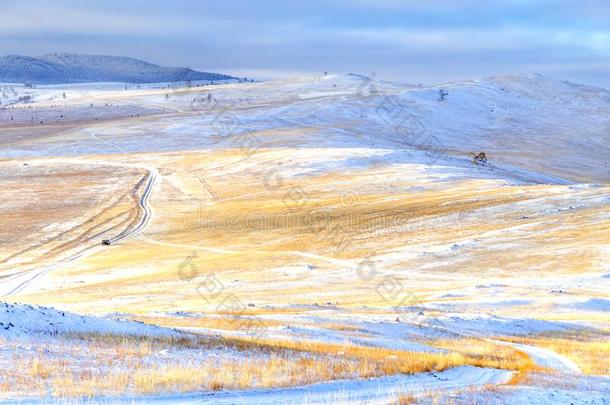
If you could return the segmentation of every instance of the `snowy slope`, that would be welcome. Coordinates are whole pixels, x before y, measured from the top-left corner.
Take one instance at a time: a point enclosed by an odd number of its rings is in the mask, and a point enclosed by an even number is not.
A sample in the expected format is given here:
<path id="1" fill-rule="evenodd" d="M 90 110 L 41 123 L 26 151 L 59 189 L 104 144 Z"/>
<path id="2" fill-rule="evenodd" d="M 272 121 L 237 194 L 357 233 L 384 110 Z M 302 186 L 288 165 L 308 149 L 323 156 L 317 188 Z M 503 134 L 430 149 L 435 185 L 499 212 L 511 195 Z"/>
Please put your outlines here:
<path id="1" fill-rule="evenodd" d="M 370 82 L 365 78 L 353 75 L 330 75 L 287 81 L 210 86 L 170 92 L 148 91 L 119 93 L 101 90 L 94 94 L 97 99 L 104 100 L 107 96 L 114 104 L 122 101 L 132 106 L 164 108 L 175 114 L 154 121 L 105 126 L 95 131 L 127 152 L 156 152 L 211 149 L 233 147 L 240 134 L 256 134 L 264 130 L 264 146 L 312 148 L 363 148 L 388 150 L 383 160 L 398 163 L 420 163 L 472 169 L 470 153 L 484 151 L 489 157 L 489 166 L 478 171 L 492 177 L 523 181 L 527 183 L 562 184 L 577 182 L 610 182 L 610 92 L 603 89 L 562 82 L 536 75 L 517 75 L 423 87 L 383 82 Z M 113 149 L 85 136 L 69 153 L 115 153 Z M 26 110 L 0 110 L 0 120 L 3 116 L 29 120 L 31 112 Z M 41 146 L 57 155 L 64 151 L 48 144 Z M 31 151 L 26 154 L 39 155 L 35 145 L 21 145 Z M 449 93 L 444 101 L 439 100 L 440 89 Z M 44 95 L 36 94 L 35 100 L 44 100 Z"/>
<path id="2" fill-rule="evenodd" d="M 80 128 L 68 137 L 44 138 L 40 142 L 8 144 L 0 153 L 9 156 L 114 153 L 201 150 L 239 146 L 239 134 L 252 134 L 267 147 L 298 147 L 304 157 L 283 165 L 283 175 L 295 177 L 334 170 L 364 168 L 380 163 L 404 166 L 403 175 L 422 184 L 480 178 L 503 178 L 508 185 L 541 183 L 554 184 L 610 182 L 610 91 L 553 80 L 537 75 L 507 76 L 424 87 L 378 82 L 372 92 L 366 78 L 352 75 L 328 76 L 290 81 L 180 89 L 174 92 L 144 90 L 73 89 L 66 110 L 75 115 L 90 103 L 114 103 L 130 110 L 129 114 L 152 107 L 161 113 L 153 119 L 112 121 Z M 508 301 L 499 283 L 481 285 L 477 279 L 469 289 L 439 296 L 442 302 L 431 307 L 445 311 L 458 305 L 469 312 L 439 317 L 447 331 L 455 329 L 468 336 L 524 335 L 572 329 L 570 323 L 524 318 L 509 318 L 486 314 L 493 309 L 527 304 L 534 296 Z M 131 322 L 82 317 L 48 309 L 1 304 L 0 309 L 0 337 L 61 333 L 67 331 L 153 334 L 172 332 Z M 312 327 L 290 326 L 275 332 L 278 336 L 332 342 L 344 342 L 412 350 L 431 350 L 406 338 L 423 332 L 397 321 L 392 313 L 384 323 L 360 322 L 357 334 L 318 330 Z M 608 205 L 608 195 L 598 195 L 599 184 L 562 185 L 562 195 L 514 205 L 520 215 L 533 213 L 543 219 L 550 213 Z M 346 391 L 360 392 L 368 400 L 377 399 L 370 396 L 401 384 L 418 386 L 428 379 L 443 381 L 434 376 L 425 376 L 331 383 L 314 388 L 313 402 L 331 402 Z M 274 400 L 299 402 L 313 387 L 300 387 L 292 390 L 217 394 L 209 396 L 211 401 L 270 403 Z M 539 364 L 567 372 L 578 372 L 578 368 L 561 356 L 547 350 L 524 345 L 510 345 L 526 352 Z M 481 384 L 497 382 L 495 370 L 468 370 L 463 377 L 454 369 L 447 384 L 433 388 L 462 388 L 474 380 Z M 599 298 L 562 303 L 564 309 L 607 311 L 608 299 Z M 31 107 L 40 117 L 54 100 L 46 96 L 62 90 L 37 89 Z M 486 151 L 491 162 L 486 166 L 474 166 L 470 161 L 469 152 Z M 546 292 L 555 281 L 532 278 L 525 282 Z M 477 212 L 483 220 L 504 213 L 505 206 Z M 399 250 L 376 258 L 390 263 L 406 258 Z M 225 177 L 244 169 L 245 162 L 222 168 Z M 31 108 L 4 109 L 11 117 L 21 113 L 29 119 Z M 470 290 L 479 300 L 452 301 Z M 447 250 L 469 244 L 448 242 Z M 441 89 L 447 93 L 446 100 L 438 99 Z M 333 282 L 332 274 L 325 273 L 325 282 Z M 185 397 L 184 402 L 195 401 L 200 397 Z M 111 114 L 100 107 L 95 113 Z M 406 170 L 411 166 L 418 167 L 418 172 Z M 497 294 L 498 301 L 487 300 Z M 94 114 L 83 110 L 80 115 Z"/>
<path id="3" fill-rule="evenodd" d="M 421 151 L 429 153 L 433 163 L 448 156 L 467 156 L 471 152 L 485 151 L 490 157 L 490 162 L 513 172 L 518 168 L 572 181 L 609 181 L 610 131 L 610 92 L 603 89 L 562 82 L 538 75 L 514 75 L 419 88 L 405 85 L 402 89 L 380 83 L 376 87 L 377 93 L 365 95 L 358 80 L 354 77 L 351 86 L 354 92 L 349 96 L 336 97 L 330 90 L 326 97 L 289 104 L 272 109 L 269 113 L 277 121 L 270 124 L 268 116 L 240 116 L 240 122 L 259 128 L 265 125 L 282 126 L 319 128 L 325 135 L 322 140 L 327 146 L 342 146 L 346 144 Z M 439 100 L 439 90 L 447 91 L 448 95 L 444 101 Z M 320 143 L 320 138 L 312 138 L 311 143 Z"/>
<path id="4" fill-rule="evenodd" d="M 137 335 L 164 335 L 179 334 L 174 331 L 131 321 L 124 321 L 98 317 L 83 316 L 44 307 L 37 307 L 29 305 L 12 304 L 0 302 L 0 337 L 13 338 L 20 338 L 36 336 L 53 335 L 65 333 L 105 333 Z"/>
<path id="5" fill-rule="evenodd" d="M 120 93 L 100 89 L 94 94 L 96 99 L 125 104 L 134 108 L 155 107 L 175 114 L 154 121 L 105 126 L 95 130 L 127 152 L 156 152 L 211 149 L 233 147 L 240 134 L 281 130 L 272 136 L 265 135 L 265 146 L 313 148 L 370 148 L 394 151 L 383 158 L 399 163 L 434 163 L 452 167 L 468 165 L 471 152 L 487 152 L 490 164 L 484 171 L 488 176 L 521 180 L 528 183 L 563 184 L 575 182 L 610 182 L 610 90 L 557 81 L 538 75 L 505 76 L 426 87 L 376 81 L 354 75 L 330 75 L 288 81 L 210 86 L 172 92 L 148 90 Z M 68 153 L 115 153 L 113 148 L 84 136 Z M 32 113 L 25 109 L 0 109 L 0 120 L 30 121 Z M 33 107 L 41 117 L 47 107 L 39 106 L 38 100 L 47 100 L 43 92 L 62 95 L 60 89 L 47 90 L 35 89 Z M 19 149 L 23 155 L 40 155 L 36 145 L 20 145 Z M 46 143 L 40 146 L 56 155 L 65 150 Z M 90 100 L 83 98 L 83 105 L 70 104 L 75 109 L 89 106 Z M 440 89 L 449 93 L 444 101 L 439 101 Z M 0 153 L 5 156 L 16 156 L 15 152 L 3 149 Z"/>

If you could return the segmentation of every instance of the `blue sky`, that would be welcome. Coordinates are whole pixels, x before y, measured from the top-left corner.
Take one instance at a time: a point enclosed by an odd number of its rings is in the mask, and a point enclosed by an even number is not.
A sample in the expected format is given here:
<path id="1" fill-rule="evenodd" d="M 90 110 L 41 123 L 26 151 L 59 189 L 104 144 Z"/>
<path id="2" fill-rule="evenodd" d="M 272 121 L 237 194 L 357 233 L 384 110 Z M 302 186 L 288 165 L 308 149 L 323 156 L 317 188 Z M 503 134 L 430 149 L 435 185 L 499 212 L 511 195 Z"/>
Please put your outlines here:
<path id="1" fill-rule="evenodd" d="M 326 71 L 333 72 L 376 73 L 379 78 L 415 83 L 433 83 L 500 74 L 538 72 L 548 76 L 610 88 L 610 0 L 552 1 L 501 0 L 495 1 L 456 0 L 419 1 L 411 0 L 321 0 L 298 1 L 261 0 L 257 1 L 133 0 L 78 1 L 0 0 L 0 54 L 22 54 L 34 56 L 47 53 L 70 52 L 133 56 L 164 65 L 189 67 L 264 79 L 295 76 Z"/>

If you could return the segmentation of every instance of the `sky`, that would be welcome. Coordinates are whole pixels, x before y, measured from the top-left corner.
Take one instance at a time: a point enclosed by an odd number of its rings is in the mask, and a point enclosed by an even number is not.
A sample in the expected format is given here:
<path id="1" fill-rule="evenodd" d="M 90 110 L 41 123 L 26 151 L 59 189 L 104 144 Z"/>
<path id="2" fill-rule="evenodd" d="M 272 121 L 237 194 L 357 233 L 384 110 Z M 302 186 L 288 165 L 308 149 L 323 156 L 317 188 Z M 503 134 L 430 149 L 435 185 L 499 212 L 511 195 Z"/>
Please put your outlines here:
<path id="1" fill-rule="evenodd" d="M 80 0 L 0 0 L 0 55 L 17 54 L 34 56 L 62 52 L 132 56 L 166 66 L 180 66 L 265 80 L 317 74 L 321 72 L 375 74 L 377 78 L 412 83 L 428 84 L 514 73 L 538 73 L 555 78 L 610 88 L 610 0 L 499 0 L 495 1 L 455 0 L 420 1 L 412 0 L 325 0 L 292 1 L 280 0 L 224 1 L 186 0 L 106 0 L 102 1 Z"/>

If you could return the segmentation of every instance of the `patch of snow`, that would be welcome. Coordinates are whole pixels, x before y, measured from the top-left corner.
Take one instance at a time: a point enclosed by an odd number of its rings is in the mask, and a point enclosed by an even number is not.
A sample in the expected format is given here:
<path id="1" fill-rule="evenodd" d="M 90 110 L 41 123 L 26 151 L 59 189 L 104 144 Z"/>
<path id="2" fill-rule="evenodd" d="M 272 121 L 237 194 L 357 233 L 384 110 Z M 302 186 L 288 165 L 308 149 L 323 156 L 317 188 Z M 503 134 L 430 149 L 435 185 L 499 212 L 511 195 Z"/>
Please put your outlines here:
<path id="1" fill-rule="evenodd" d="M 151 336 L 170 335 L 176 335 L 180 333 L 172 330 L 131 321 L 79 315 L 50 308 L 21 304 L 11 304 L 0 301 L 0 337 L 13 338 L 19 338 L 70 333 L 103 333 L 125 335 L 147 335 Z"/>

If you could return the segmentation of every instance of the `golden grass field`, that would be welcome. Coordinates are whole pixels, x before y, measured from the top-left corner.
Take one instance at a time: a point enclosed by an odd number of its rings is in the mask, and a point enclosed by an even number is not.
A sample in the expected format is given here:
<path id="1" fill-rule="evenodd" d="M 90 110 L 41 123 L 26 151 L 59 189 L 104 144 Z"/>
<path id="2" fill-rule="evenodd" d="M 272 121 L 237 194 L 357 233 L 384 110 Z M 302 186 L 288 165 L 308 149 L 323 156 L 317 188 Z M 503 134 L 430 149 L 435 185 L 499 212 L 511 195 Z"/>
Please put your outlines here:
<path id="1" fill-rule="evenodd" d="M 374 290 L 379 282 L 358 276 L 358 264 L 367 257 L 375 264 L 379 279 L 389 273 L 408 286 L 422 300 L 472 284 L 466 276 L 476 266 L 478 282 L 507 281 L 553 274 L 557 278 L 579 276 L 603 265 L 610 219 L 603 219 L 605 207 L 593 204 L 586 209 L 553 213 L 542 218 L 526 215 L 541 204 L 573 194 L 573 200 L 592 198 L 607 190 L 572 192 L 564 186 L 505 186 L 494 180 L 469 180 L 433 183 L 424 177 L 418 183 L 400 179 L 407 170 L 413 176 L 425 176 L 422 168 L 405 166 L 332 173 L 295 179 L 284 176 L 281 189 L 265 187 L 265 171 L 284 166 L 270 164 L 280 158 L 290 163 L 290 151 L 261 151 L 243 162 L 239 151 L 104 158 L 109 161 L 136 165 L 138 161 L 157 167 L 163 177 L 152 196 L 153 220 L 141 238 L 121 242 L 121 246 L 109 247 L 50 274 L 39 294 L 23 292 L 25 301 L 62 305 L 67 308 L 88 313 L 124 312 L 144 315 L 153 310 L 159 312 L 182 311 L 210 313 L 223 297 L 203 297 L 197 293 L 197 285 L 211 275 L 246 303 L 275 306 L 332 302 L 348 308 L 388 306 Z M 477 244 L 452 253 L 448 246 L 476 240 Z M 197 176 L 202 176 L 219 198 L 212 197 Z M 90 212 L 92 224 L 103 220 L 95 210 Z M 416 184 L 425 188 L 414 193 L 402 191 Z M 547 298 L 532 290 L 541 299 L 535 304 L 542 309 Z M 512 286 L 515 292 L 529 289 L 526 283 Z M 270 293 L 281 286 L 281 300 Z M 518 237 L 521 249 L 514 249 L 511 241 Z M 327 151 L 318 151 L 318 159 L 329 158 Z M 305 194 L 294 200 L 290 193 L 295 190 Z M 182 271 L 188 256 L 195 256 Z M 481 221 L 486 214 L 494 219 Z M 139 178 L 134 175 L 133 187 Z"/>
<path id="2" fill-rule="evenodd" d="M 484 340 L 476 331 L 435 340 L 416 335 L 422 319 L 477 315 L 554 322 L 581 328 L 581 336 L 565 331 L 512 336 L 489 332 L 495 339 L 549 349 L 574 361 L 586 375 L 610 375 L 605 359 L 610 353 L 607 334 L 590 334 L 575 321 L 604 329 L 610 322 L 608 312 L 568 307 L 572 304 L 609 297 L 606 289 L 596 281 L 609 271 L 610 219 L 606 198 L 610 193 L 608 182 L 589 187 L 507 180 L 500 172 L 487 172 L 469 164 L 453 167 L 389 157 L 388 149 L 373 147 L 300 147 L 298 138 L 321 136 L 319 127 L 305 125 L 252 131 L 264 143 L 252 150 L 230 146 L 207 150 L 67 154 L 61 157 L 25 157 L 0 159 L 3 199 L 0 203 L 0 282 L 18 279 L 41 267 L 60 263 L 5 300 L 49 306 L 80 314 L 113 316 L 194 333 L 196 337 L 185 339 L 99 335 L 70 335 L 49 354 L 43 346 L 13 359 L 15 367 L 0 373 L 0 391 L 12 398 L 20 391 L 59 397 L 180 392 L 292 386 L 339 379 L 418 373 L 466 365 L 516 371 L 508 385 L 528 385 L 530 373 L 553 373 L 521 351 Z M 152 127 L 156 136 L 196 117 L 172 102 L 175 96 L 190 97 L 195 90 L 177 91 L 163 102 L 164 91 L 152 90 L 123 95 L 121 91 L 81 95 L 75 101 L 133 103 L 159 109 L 159 115 L 49 125 L 48 131 L 20 124 L 9 129 L 14 148 L 31 143 L 47 147 L 82 142 L 145 142 Z M 153 216 L 141 234 L 108 246 L 100 243 L 135 226 L 144 214 L 138 205 L 150 168 L 160 173 L 148 201 Z M 375 322 L 416 328 L 386 335 L 368 328 Z M 415 342 L 444 352 L 410 351 L 389 345 Z M 185 358 L 158 362 L 158 353 L 182 351 Z M 451 149 L 452 157 L 468 162 L 470 150 Z M 264 335 L 253 341 L 247 336 L 251 329 L 263 329 Z M 6 340 L 1 347 L 17 352 L 21 344 Z M 533 150 L 530 169 L 544 167 Z M 498 156 L 499 162 L 517 154 L 512 150 Z M 90 354 L 80 361 L 77 354 L 85 349 Z M 246 356 L 248 361 L 229 355 L 234 351 Z M 399 404 L 416 400 L 405 394 Z M 518 158 L 528 162 L 527 149 Z M 317 337 L 303 330 L 327 334 Z"/>
<path id="3" fill-rule="evenodd" d="M 471 339 L 458 350 L 451 349 L 445 353 L 408 352 L 381 348 L 334 344 L 293 342 L 285 340 L 257 340 L 229 338 L 217 339 L 189 337 L 143 337 L 100 334 L 72 334 L 64 337 L 61 346 L 62 358 L 53 356 L 60 347 L 40 345 L 37 351 L 13 358 L 13 367 L 2 374 L 4 383 L 0 385 L 0 395 L 11 398 L 19 392 L 37 396 L 45 396 L 51 391 L 52 397 L 65 398 L 93 397 L 97 395 L 140 395 L 207 390 L 262 388 L 294 386 L 348 378 L 367 378 L 398 374 L 413 374 L 432 371 L 442 371 L 451 367 L 466 365 L 514 370 L 519 377 L 538 369 L 526 355 L 514 349 Z M 157 353 L 180 349 L 180 358 L 161 363 Z M 247 353 L 247 360 L 218 355 L 228 350 Z M 436 346 L 443 347 L 451 342 L 435 342 Z M 85 357 L 78 355 L 84 350 L 89 354 Z M 208 351 L 206 356 L 201 356 L 201 350 Z M 513 378 L 510 384 L 521 381 Z"/>
<path id="4" fill-rule="evenodd" d="M 610 356 L 610 338 L 607 333 L 599 334 L 593 334 L 584 332 L 556 333 L 547 333 L 539 335 L 517 338 L 511 338 L 509 341 L 534 345 L 549 349 L 566 356 L 572 360 L 577 364 L 584 374 L 591 375 L 607 376 L 610 375 L 610 367 L 607 360 Z"/>

